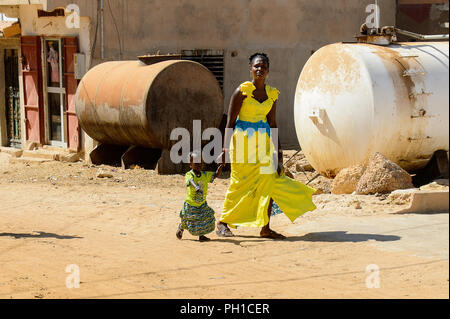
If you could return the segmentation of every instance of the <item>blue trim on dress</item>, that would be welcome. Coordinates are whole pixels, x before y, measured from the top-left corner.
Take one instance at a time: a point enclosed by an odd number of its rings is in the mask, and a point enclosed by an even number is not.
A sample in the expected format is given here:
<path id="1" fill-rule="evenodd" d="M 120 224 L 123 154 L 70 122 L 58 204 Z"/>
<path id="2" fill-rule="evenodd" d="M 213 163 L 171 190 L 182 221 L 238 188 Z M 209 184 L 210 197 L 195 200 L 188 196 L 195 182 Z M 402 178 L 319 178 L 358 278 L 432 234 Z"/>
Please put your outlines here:
<path id="1" fill-rule="evenodd" d="M 271 135 L 271 128 L 267 121 L 265 123 L 264 121 L 254 122 L 243 121 L 238 119 L 235 124 L 235 129 L 238 129 L 242 131 L 247 131 L 248 137 L 251 137 L 255 131 L 262 130 L 261 134 L 262 133 L 268 133 L 269 138 Z M 248 130 L 251 129 L 253 130 Z"/>

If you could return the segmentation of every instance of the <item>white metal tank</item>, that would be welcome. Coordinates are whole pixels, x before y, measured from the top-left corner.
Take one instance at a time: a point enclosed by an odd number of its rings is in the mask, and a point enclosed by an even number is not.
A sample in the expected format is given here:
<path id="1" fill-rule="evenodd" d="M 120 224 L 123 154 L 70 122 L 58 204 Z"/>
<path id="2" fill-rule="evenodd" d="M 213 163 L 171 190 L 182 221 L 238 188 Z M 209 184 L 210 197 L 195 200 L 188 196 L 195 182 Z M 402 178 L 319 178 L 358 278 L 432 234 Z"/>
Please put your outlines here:
<path id="1" fill-rule="evenodd" d="M 436 150 L 449 150 L 449 42 L 410 42 L 383 46 L 361 43 L 338 43 L 325 46 L 312 55 L 303 68 L 297 84 L 294 109 L 296 133 L 301 147 L 307 159 L 314 168 L 323 175 L 333 177 L 342 169 L 365 161 L 375 152 L 379 152 L 391 160 L 410 172 L 424 167 Z"/>

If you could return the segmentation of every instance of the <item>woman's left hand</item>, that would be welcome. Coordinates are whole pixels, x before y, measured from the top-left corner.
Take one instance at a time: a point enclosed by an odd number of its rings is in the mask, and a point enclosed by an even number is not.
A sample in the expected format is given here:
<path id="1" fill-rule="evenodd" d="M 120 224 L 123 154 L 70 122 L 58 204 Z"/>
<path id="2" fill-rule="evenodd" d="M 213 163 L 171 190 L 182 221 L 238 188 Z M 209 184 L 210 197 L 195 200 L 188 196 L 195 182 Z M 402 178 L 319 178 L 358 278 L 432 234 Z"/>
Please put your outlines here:
<path id="1" fill-rule="evenodd" d="M 283 155 L 281 150 L 278 150 L 278 163 L 277 172 L 280 176 L 283 171 L 284 169 L 283 162 Z"/>
<path id="2" fill-rule="evenodd" d="M 277 171 L 278 175 L 282 176 L 281 175 L 284 170 L 284 167 L 282 163 L 280 162 L 278 162 L 278 163 Z"/>

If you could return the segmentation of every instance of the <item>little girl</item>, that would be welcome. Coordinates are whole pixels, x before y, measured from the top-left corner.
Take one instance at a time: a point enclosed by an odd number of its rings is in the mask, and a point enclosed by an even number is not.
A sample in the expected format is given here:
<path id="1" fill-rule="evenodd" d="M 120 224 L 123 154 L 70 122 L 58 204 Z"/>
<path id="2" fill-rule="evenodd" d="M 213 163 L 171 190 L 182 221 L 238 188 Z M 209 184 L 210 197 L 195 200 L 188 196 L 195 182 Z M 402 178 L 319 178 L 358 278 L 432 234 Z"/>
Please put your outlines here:
<path id="1" fill-rule="evenodd" d="M 223 166 L 220 164 L 216 172 L 210 172 L 202 171 L 203 165 L 200 154 L 196 152 L 192 152 L 190 155 L 190 167 L 193 169 L 185 174 L 185 184 L 187 188 L 187 193 L 183 207 L 180 213 L 181 222 L 176 233 L 176 238 L 181 239 L 183 234 L 184 229 L 188 229 L 189 233 L 195 236 L 199 236 L 199 241 L 209 241 L 210 239 L 204 235 L 213 232 L 215 228 L 215 218 L 213 209 L 208 206 L 206 200 L 208 185 L 210 183 L 220 174 Z"/>

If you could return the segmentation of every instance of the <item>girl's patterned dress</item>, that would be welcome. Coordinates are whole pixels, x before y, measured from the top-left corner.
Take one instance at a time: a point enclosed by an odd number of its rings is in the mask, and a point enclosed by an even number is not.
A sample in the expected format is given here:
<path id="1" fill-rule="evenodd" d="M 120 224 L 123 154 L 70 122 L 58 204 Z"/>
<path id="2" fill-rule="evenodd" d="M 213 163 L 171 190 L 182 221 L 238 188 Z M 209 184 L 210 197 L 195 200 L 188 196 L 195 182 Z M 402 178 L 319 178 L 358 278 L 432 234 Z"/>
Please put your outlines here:
<path id="1" fill-rule="evenodd" d="M 211 183 L 215 174 L 214 172 L 201 172 L 200 177 L 197 177 L 193 170 L 190 171 L 185 174 L 185 182 L 187 189 L 187 193 L 183 207 L 179 214 L 181 219 L 180 228 L 188 230 L 191 235 L 196 236 L 202 236 L 212 232 L 215 228 L 215 220 L 214 211 L 207 204 L 206 200 L 208 185 L 208 183 Z M 190 184 L 191 179 L 199 188 L 199 192 Z"/>

